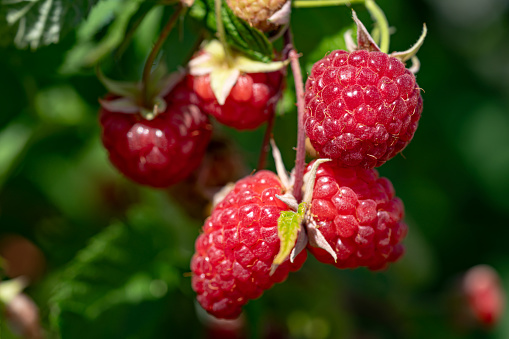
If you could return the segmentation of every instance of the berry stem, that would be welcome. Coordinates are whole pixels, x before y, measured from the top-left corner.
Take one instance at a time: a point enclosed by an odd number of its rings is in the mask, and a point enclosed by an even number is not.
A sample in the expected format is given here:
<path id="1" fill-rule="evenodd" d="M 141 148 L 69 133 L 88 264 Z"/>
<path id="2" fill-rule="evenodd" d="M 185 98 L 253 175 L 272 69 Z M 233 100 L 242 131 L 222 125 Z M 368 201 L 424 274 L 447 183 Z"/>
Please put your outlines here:
<path id="1" fill-rule="evenodd" d="M 175 25 L 177 20 L 183 12 L 185 8 L 180 1 L 173 14 L 168 21 L 161 32 L 149 55 L 147 59 L 143 70 L 142 81 L 142 91 L 143 105 L 148 109 L 152 110 L 153 107 L 149 107 L 153 104 L 148 96 L 148 86 L 153 65 L 156 58 L 162 46 Z"/>
<path id="2" fill-rule="evenodd" d="M 389 50 L 390 37 L 389 26 L 387 19 L 382 9 L 376 4 L 374 0 L 365 0 L 365 6 L 370 13 L 372 17 L 376 23 L 380 31 L 380 49 L 382 52 L 388 54 Z"/>
<path id="3" fill-rule="evenodd" d="M 270 140 L 272 136 L 272 131 L 274 126 L 275 118 L 275 114 L 276 113 L 272 112 L 269 117 L 267 121 L 267 125 L 264 136 L 260 153 L 257 169 L 260 170 L 264 169 L 266 165 L 267 154 L 269 150 L 269 146 Z"/>
<path id="4" fill-rule="evenodd" d="M 375 0 L 294 0 L 293 7 L 298 8 L 323 7 L 329 6 L 333 6 L 359 4 L 364 4 L 378 26 L 381 35 L 380 48 L 383 53 L 388 53 L 389 49 L 389 45 L 390 37 L 389 27 L 387 19 L 384 13 L 380 7 L 376 4 Z"/>
<path id="5" fill-rule="evenodd" d="M 293 194 L 296 200 L 300 203 L 302 196 L 302 189 L 305 164 L 305 140 L 306 136 L 303 124 L 304 110 L 304 88 L 301 69 L 299 62 L 299 56 L 294 47 L 290 28 L 285 33 L 285 40 L 291 47 L 289 54 L 290 62 L 293 75 L 296 93 L 298 120 L 297 149 L 295 164 L 295 177 Z"/>
<path id="6" fill-rule="evenodd" d="M 366 2 L 366 0 L 294 0 L 292 6 L 296 8 L 305 8 L 318 7 L 335 6 L 342 5 L 361 4 Z"/>
<path id="7" fill-rule="evenodd" d="M 225 53 L 226 61 L 230 67 L 233 63 L 233 58 L 226 39 L 226 35 L 222 19 L 222 4 L 223 0 L 214 0 L 215 8 L 215 12 L 216 26 L 218 37 L 223 47 Z"/>

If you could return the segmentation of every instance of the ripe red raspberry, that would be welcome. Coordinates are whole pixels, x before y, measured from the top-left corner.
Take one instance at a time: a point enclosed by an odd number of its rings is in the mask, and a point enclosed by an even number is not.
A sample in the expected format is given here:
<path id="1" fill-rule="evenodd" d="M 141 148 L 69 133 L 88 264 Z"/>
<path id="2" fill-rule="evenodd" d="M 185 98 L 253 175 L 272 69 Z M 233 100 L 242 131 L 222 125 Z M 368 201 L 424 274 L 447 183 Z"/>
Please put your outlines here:
<path id="1" fill-rule="evenodd" d="M 341 166 L 371 168 L 380 166 L 405 148 L 412 138 L 417 127 L 423 106 L 422 97 L 414 75 L 396 58 L 377 51 L 358 50 L 351 53 L 337 49 L 315 64 L 306 83 L 305 104 L 306 102 L 305 123 L 306 132 L 314 147 L 321 157 L 336 159 Z"/>
<path id="2" fill-rule="evenodd" d="M 202 234 L 197 238 L 195 246 L 196 250 L 191 262 L 191 267 L 193 274 L 192 285 L 197 295 L 197 300 L 206 311 L 218 318 L 236 318 L 241 312 L 241 307 L 251 299 L 257 298 L 274 284 L 285 280 L 289 272 L 299 270 L 306 258 L 306 251 L 301 252 L 292 264 L 287 260 L 276 269 L 273 275 L 269 275 L 273 260 L 279 250 L 280 244 L 277 227 L 277 223 L 281 212 L 290 209 L 275 197 L 276 194 L 283 194 L 284 188 L 276 175 L 268 171 L 260 171 L 255 174 L 238 181 L 231 192 L 214 208 L 211 215 L 205 222 Z"/>
<path id="3" fill-rule="evenodd" d="M 226 98 L 224 105 L 220 105 L 213 92 L 210 83 L 210 74 L 195 77 L 189 76 L 192 87 L 202 102 L 201 106 L 204 112 L 213 116 L 221 123 L 240 130 L 255 129 L 268 120 L 271 115 L 274 111 L 277 103 L 281 96 L 283 85 L 284 71 L 279 71 L 264 73 L 245 73 L 239 76 L 235 84 Z"/>
<path id="4" fill-rule="evenodd" d="M 355 268 L 361 266 L 365 266 L 373 270 L 384 269 L 388 263 L 393 262 L 400 258 L 405 250 L 401 242 L 407 233 L 407 225 L 403 222 L 404 208 L 401 200 L 395 196 L 394 188 L 388 179 L 379 177 L 378 172 L 374 169 L 350 168 L 344 168 L 330 162 L 319 165 L 317 172 L 313 195 L 310 206 L 311 220 L 322 234 L 337 256 L 337 261 L 325 250 L 317 247 L 307 246 L 319 261 L 332 264 L 339 268 Z M 311 170 L 312 162 L 307 170 Z"/>
<path id="5" fill-rule="evenodd" d="M 103 129 L 102 134 L 102 140 L 105 147 L 108 151 L 110 160 L 124 175 L 141 184 L 157 187 L 165 187 L 173 184 L 187 177 L 200 163 L 210 138 L 211 132 L 211 126 L 207 117 L 196 105 L 198 101 L 194 93 L 185 86 L 187 82 L 183 81 L 164 98 L 167 103 L 167 109 L 152 120 L 146 120 L 139 114 L 129 114 L 101 109 L 100 120 Z"/>

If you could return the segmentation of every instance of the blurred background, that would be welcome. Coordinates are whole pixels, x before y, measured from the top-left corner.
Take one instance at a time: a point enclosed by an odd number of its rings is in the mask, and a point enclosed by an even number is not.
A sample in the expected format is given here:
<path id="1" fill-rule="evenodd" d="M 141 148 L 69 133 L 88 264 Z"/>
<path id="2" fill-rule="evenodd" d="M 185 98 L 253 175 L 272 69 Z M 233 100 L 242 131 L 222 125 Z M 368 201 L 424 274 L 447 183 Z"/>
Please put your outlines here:
<path id="1" fill-rule="evenodd" d="M 424 22 L 430 31 L 419 53 L 421 67 L 416 79 L 423 90 L 424 110 L 415 138 L 402 154 L 380 168 L 381 175 L 389 178 L 405 205 L 409 230 L 404 258 L 383 272 L 374 273 L 365 269 L 341 270 L 320 263 L 310 256 L 303 269 L 247 305 L 241 320 L 224 324 L 215 322 L 198 310 L 191 287 L 189 262 L 194 250 L 194 241 L 207 214 L 207 190 L 250 173 L 257 163 L 265 127 L 251 132 L 238 132 L 215 123 L 213 143 L 201 168 L 188 180 L 168 190 L 147 189 L 129 181 L 113 169 L 101 144 L 97 100 L 107 92 L 93 72 L 98 62 L 111 79 L 139 81 L 147 54 L 172 10 L 151 1 L 100 0 L 87 15 L 83 9 L 95 1 L 79 1 L 66 9 L 67 27 L 57 44 L 48 44 L 52 36 L 30 36 L 30 16 L 48 2 L 35 3 L 20 19 L 7 16 L 8 5 L 0 5 L 0 259 L 2 285 L 19 276 L 28 277 L 28 285 L 15 306 L 4 306 L 0 318 L 0 338 L 364 338 L 509 338 L 509 314 L 501 312 L 509 285 L 509 59 L 509 2 L 505 0 L 377 0 L 394 30 L 391 40 L 391 51 L 407 50 L 418 38 Z M 352 24 L 348 6 L 293 10 L 291 23 L 304 74 L 329 51 L 343 47 L 343 30 Z M 295 96 L 291 76 L 279 109 L 274 134 L 288 169 L 294 165 L 296 137 Z M 187 59 L 202 33 L 199 24 L 188 17 L 169 36 L 160 59 L 173 71 Z M 484 318 L 472 309 L 465 282 L 473 280 L 492 303 L 493 317 Z M 372 21 L 362 4 L 354 7 L 369 28 Z M 206 176 L 205 187 L 195 187 L 195 177 Z M 52 29 L 53 7 L 44 21 Z M 128 45 L 122 41 L 139 24 Z M 28 33 L 20 37 L 17 25 L 24 25 Z M 468 281 L 466 273 L 477 273 Z"/>

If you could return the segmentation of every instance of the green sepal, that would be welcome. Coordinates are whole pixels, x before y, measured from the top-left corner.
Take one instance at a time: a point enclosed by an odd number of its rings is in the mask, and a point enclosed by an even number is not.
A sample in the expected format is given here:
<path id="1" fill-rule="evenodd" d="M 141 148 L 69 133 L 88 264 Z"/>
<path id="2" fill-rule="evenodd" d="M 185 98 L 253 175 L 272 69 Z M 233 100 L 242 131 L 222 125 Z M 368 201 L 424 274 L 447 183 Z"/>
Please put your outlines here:
<path id="1" fill-rule="evenodd" d="M 291 211 L 283 211 L 278 219 L 278 236 L 280 240 L 280 247 L 279 252 L 273 260 L 272 272 L 289 257 L 297 241 L 298 235 L 308 204 L 303 202 L 299 204 L 297 212 Z"/>
<path id="2" fill-rule="evenodd" d="M 138 96 L 141 89 L 141 84 L 136 82 L 117 81 L 106 77 L 98 65 L 96 68 L 96 74 L 98 79 L 104 86 L 110 92 L 123 97 L 130 97 L 132 98 Z"/>
<path id="3" fill-rule="evenodd" d="M 267 63 L 262 62 L 251 59 L 242 54 L 237 51 L 233 51 L 230 60 L 227 59 L 224 48 L 218 40 L 213 40 L 203 47 L 203 54 L 191 60 L 188 65 L 190 74 L 197 76 L 210 74 L 210 80 L 211 88 L 219 104 L 223 105 L 241 73 L 252 73 L 273 72 L 282 69 L 288 65 L 289 60 L 281 61 L 275 61 Z"/>
<path id="4" fill-rule="evenodd" d="M 262 32 L 251 26 L 245 21 L 237 17 L 224 1 L 221 10 L 221 15 L 224 27 L 227 42 L 230 46 L 243 53 L 249 57 L 258 61 L 269 62 L 274 59 L 273 47 L 269 40 Z M 193 5 L 190 11 L 190 16 L 198 20 L 203 22 L 207 29 L 216 34 L 216 25 L 214 0 L 196 0 Z"/>
<path id="5" fill-rule="evenodd" d="M 391 53 L 391 56 L 395 57 L 403 62 L 405 62 L 415 56 L 422 45 L 424 41 L 427 34 L 427 27 L 424 23 L 423 28 L 421 35 L 418 40 L 412 47 L 405 51 L 399 52 L 395 52 Z"/>

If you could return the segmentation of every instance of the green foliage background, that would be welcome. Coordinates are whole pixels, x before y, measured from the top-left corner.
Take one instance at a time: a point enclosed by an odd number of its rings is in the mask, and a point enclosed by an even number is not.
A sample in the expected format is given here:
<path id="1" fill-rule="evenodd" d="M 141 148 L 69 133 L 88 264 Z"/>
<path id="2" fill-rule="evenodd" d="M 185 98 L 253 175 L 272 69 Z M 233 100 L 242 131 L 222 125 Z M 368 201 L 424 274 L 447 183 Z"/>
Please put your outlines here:
<path id="1" fill-rule="evenodd" d="M 99 62 L 113 79 L 139 80 L 144 62 L 158 32 L 172 11 L 152 1 L 104 0 L 72 2 L 42 0 L 36 1 L 0 2 L 0 149 L 0 236 L 11 233 L 21 234 L 41 248 L 48 262 L 45 278 L 25 290 L 38 304 L 48 338 L 204 338 L 207 331 L 198 317 L 188 274 L 194 243 L 204 219 L 189 216 L 173 196 L 164 191 L 140 187 L 123 178 L 111 166 L 99 141 L 98 98 L 106 93 L 92 69 Z M 383 273 L 372 273 L 366 270 L 342 271 L 320 264 L 311 256 L 302 269 L 246 307 L 246 329 L 250 338 L 267 337 L 268 333 L 294 338 L 509 338 L 509 314 L 493 330 L 463 329 L 453 323 L 449 302 L 453 280 L 469 268 L 482 263 L 495 267 L 509 291 L 509 197 L 509 57 L 509 11 L 504 1 L 379 0 L 395 32 L 392 36 L 391 50 L 405 50 L 418 39 L 424 21 L 430 32 L 419 54 L 421 69 L 416 78 L 424 91 L 424 110 L 417 134 L 405 152 L 379 169 L 382 175 L 390 178 L 405 204 L 409 229 L 406 257 Z M 346 7 L 312 9 L 294 9 L 291 24 L 297 49 L 302 53 L 301 64 L 306 75 L 315 61 L 330 51 L 343 47 L 342 31 L 351 25 L 350 10 Z M 174 69 L 185 61 L 202 33 L 199 20 L 184 19 L 165 44 L 162 61 Z M 296 132 L 295 98 L 290 78 L 274 134 L 288 168 L 294 164 Z M 255 168 L 264 129 L 240 133 L 218 125 L 217 130 L 233 139 L 250 169 Z M 49 6 L 44 35 L 37 36 L 26 34 L 41 18 L 36 15 L 42 6 Z M 25 36 L 12 16 L 26 9 L 20 20 L 26 20 Z M 369 22 L 369 16 L 362 6 L 354 6 L 364 22 Z M 0 319 L 0 337 L 10 337 Z M 21 47 L 39 47 L 36 51 L 15 48 L 13 40 Z M 58 19 L 54 11 L 66 13 Z M 42 45 L 59 39 L 59 44 Z"/>

